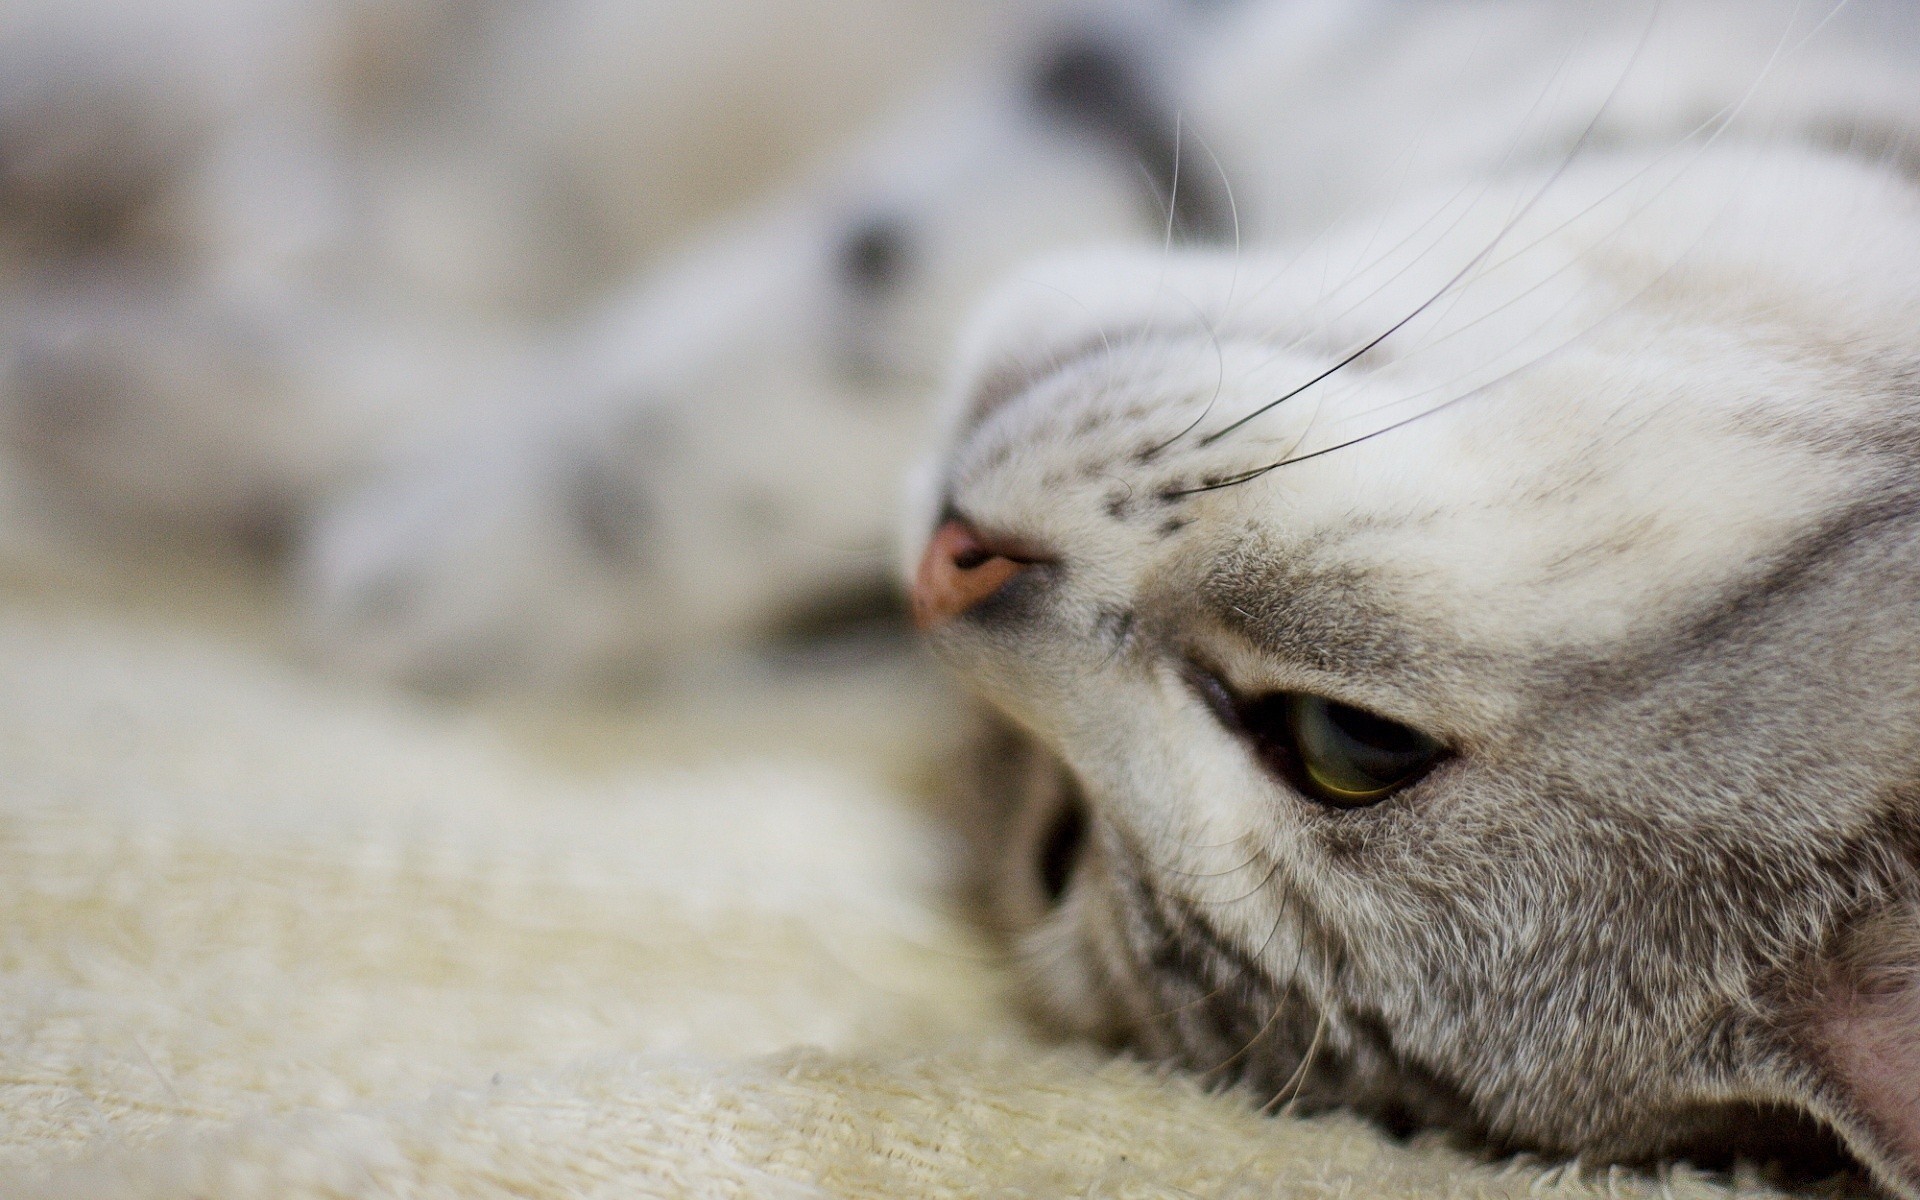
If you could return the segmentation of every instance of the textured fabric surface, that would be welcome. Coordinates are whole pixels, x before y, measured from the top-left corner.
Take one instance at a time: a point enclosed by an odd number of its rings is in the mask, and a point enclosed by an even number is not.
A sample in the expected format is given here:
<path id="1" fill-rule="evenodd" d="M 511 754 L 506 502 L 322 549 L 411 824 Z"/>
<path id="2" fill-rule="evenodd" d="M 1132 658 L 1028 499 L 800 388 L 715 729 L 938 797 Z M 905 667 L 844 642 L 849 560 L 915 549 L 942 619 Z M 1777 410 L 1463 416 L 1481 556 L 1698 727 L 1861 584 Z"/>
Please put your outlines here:
<path id="1" fill-rule="evenodd" d="M 592 781 L 542 765 L 488 724 L 323 682 L 244 636 L 39 597 L 0 608 L 0 1195 L 11 1197 L 541 1197 L 691 1196 L 1320 1197 L 1727 1196 L 1733 1185 L 1687 1172 L 1590 1175 L 1546 1163 L 1480 1163 L 1436 1145 L 1395 1145 L 1353 1122 L 1261 1116 L 1248 1102 L 1088 1050 L 1041 1046 L 1021 1029 L 990 947 L 946 905 L 949 848 L 902 803 L 861 775 L 777 760 Z"/>

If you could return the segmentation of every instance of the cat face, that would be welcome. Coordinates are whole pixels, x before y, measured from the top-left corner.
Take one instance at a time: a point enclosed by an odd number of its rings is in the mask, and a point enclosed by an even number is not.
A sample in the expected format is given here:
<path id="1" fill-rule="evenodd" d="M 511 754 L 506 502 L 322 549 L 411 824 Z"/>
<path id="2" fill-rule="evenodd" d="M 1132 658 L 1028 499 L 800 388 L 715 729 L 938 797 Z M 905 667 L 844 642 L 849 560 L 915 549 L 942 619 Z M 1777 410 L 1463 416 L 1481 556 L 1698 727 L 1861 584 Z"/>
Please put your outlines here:
<path id="1" fill-rule="evenodd" d="M 1628 1159 L 1683 1149 L 1779 1151 L 1822 1121 L 1894 1187 L 1920 1184 L 1920 959 L 1912 950 L 1920 832 L 1920 493 L 1913 484 L 1920 414 L 1920 196 L 1890 173 L 1795 151 L 1747 147 L 1594 161 L 1509 185 L 1415 199 L 1393 214 L 1273 257 L 1147 255 L 1065 260 L 1005 294 L 985 319 L 914 529 L 918 615 L 938 653 L 1057 762 L 1033 781 L 1003 887 L 1038 1004 L 1055 1019 L 1250 1085 L 1272 1104 L 1352 1105 L 1397 1125 L 1452 1124 L 1505 1144 Z"/>

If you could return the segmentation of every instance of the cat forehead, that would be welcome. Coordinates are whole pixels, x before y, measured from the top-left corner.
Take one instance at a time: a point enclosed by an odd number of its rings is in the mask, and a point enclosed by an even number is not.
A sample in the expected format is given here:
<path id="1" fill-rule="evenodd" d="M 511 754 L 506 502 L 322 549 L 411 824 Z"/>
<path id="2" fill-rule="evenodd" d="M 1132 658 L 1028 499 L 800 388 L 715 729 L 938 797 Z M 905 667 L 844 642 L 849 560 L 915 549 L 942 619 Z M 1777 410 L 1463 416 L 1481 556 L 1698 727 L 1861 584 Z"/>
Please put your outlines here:
<path id="1" fill-rule="evenodd" d="M 1793 363 L 1743 354 L 1731 368 L 1700 348 L 1662 350 L 1629 336 L 1622 347 L 1598 345 L 1493 388 L 1470 404 L 1370 436 L 1373 411 L 1393 411 L 1408 375 L 1360 375 L 1282 418 L 1202 446 L 1208 406 L 1238 411 L 1329 369 L 1329 355 L 1274 355 L 1270 343 L 1171 339 L 1067 367 L 997 417 L 998 435 L 979 438 L 952 474 L 955 505 L 972 520 L 1043 545 L 1075 569 L 1076 585 L 1115 605 L 1194 604 L 1270 648 L 1352 672 L 1378 667 L 1377 654 L 1398 657 L 1383 629 L 1419 627 L 1431 639 L 1515 648 L 1530 642 L 1604 644 L 1767 562 L 1840 509 L 1865 485 L 1858 457 L 1808 436 L 1833 395 L 1861 386 L 1861 379 L 1795 371 Z M 1299 458 L 1300 447 L 1330 447 L 1317 458 Z"/>
<path id="2" fill-rule="evenodd" d="M 1761 568 L 1875 488 L 1875 473 L 1906 459 L 1915 366 L 1911 295 L 1816 246 L 1803 256 L 1708 246 L 1682 221 L 1692 254 L 1659 259 L 1665 230 L 1636 241 L 1550 243 L 1536 268 L 1473 281 L 1375 345 L 1369 339 L 1444 287 L 1459 255 L 1405 263 L 1358 300 L 1285 269 L 1264 278 L 1258 261 L 1109 259 L 1063 264 L 1041 282 L 1078 321 L 1014 320 L 968 392 L 947 474 L 950 501 L 970 517 L 1052 545 L 1108 603 L 1131 603 L 1156 588 L 1214 599 L 1225 613 L 1267 613 L 1252 625 L 1297 632 L 1311 596 L 1340 591 L 1352 623 L 1411 615 L 1474 643 L 1605 642 Z M 1912 228 L 1895 225 L 1878 244 L 1883 256 L 1912 258 Z"/>

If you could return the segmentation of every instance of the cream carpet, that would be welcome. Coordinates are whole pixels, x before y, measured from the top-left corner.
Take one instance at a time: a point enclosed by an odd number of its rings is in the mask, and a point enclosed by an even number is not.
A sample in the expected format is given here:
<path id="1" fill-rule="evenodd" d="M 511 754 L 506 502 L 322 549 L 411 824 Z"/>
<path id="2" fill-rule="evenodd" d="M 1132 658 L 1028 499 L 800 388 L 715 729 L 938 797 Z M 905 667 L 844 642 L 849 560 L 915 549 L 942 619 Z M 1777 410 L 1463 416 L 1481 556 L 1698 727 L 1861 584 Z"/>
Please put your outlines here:
<path id="1" fill-rule="evenodd" d="M 0 588 L 0 1195 L 7 1197 L 1039 1197 L 1718 1197 L 1761 1192 L 1676 1169 L 1651 1177 L 1532 1163 L 1482 1164 L 1435 1146 L 1397 1146 L 1346 1120 L 1265 1119 L 1243 1101 L 1082 1049 L 1040 1046 L 1020 1027 L 990 948 L 949 906 L 950 850 L 890 781 L 902 772 L 770 740 L 749 752 L 727 727 L 699 766 L 606 757 L 585 771 L 500 719 L 444 711 L 326 680 L 279 646 L 259 612 L 211 583 L 104 583 L 15 554 Z"/>

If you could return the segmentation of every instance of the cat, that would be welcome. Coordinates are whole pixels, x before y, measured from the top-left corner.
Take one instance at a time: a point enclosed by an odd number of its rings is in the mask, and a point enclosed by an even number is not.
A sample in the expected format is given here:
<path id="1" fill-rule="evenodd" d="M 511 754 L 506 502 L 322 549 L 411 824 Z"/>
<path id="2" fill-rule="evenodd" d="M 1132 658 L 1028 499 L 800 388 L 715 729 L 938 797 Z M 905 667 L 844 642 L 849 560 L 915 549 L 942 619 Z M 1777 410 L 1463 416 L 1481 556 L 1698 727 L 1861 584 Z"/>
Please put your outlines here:
<path id="1" fill-rule="evenodd" d="M 913 609 L 931 647 L 1004 723 L 983 767 L 1010 805 L 995 894 L 1036 1010 L 1051 1023 L 1241 1084 L 1270 1109 L 1353 1108 L 1398 1131 L 1450 1128 L 1491 1146 L 1610 1162 L 1755 1155 L 1817 1166 L 1844 1152 L 1893 1195 L 1920 1196 L 1920 521 L 1920 191 L 1898 107 L 1875 108 L 1876 42 L 1847 21 L 1912 22 L 1912 10 L 1767 9 L 1768 41 L 1742 70 L 1727 9 L 1627 6 L 1614 67 L 1577 84 L 1580 41 L 1569 47 L 1493 162 L 1422 141 L 1434 178 L 1381 190 L 1323 227 L 1236 252 L 1118 250 L 1070 255 L 1022 270 L 971 327 L 939 447 L 919 474 L 906 533 Z M 1522 78 L 1454 61 L 1466 94 L 1487 95 Z M 1421 20 L 1485 20 L 1498 6 L 1434 5 Z M 1444 107 L 1424 116 L 1472 141 L 1487 126 Z M 1920 40 L 1888 36 L 1876 45 L 1913 56 Z"/>

